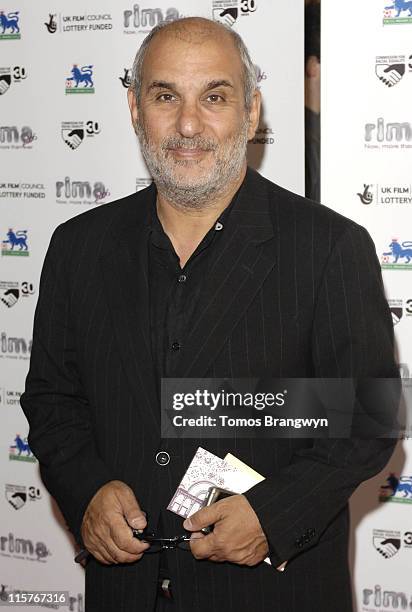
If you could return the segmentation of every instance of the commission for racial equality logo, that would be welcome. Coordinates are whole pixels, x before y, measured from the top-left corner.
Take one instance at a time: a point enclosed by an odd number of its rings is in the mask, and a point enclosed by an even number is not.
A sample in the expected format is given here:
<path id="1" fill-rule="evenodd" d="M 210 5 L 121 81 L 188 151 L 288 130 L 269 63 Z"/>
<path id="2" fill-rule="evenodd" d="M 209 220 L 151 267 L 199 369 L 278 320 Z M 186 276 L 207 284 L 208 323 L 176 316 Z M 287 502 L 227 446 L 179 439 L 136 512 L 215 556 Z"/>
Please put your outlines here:
<path id="1" fill-rule="evenodd" d="M 377 56 L 375 63 L 375 73 L 378 78 L 386 87 L 391 88 L 400 83 L 405 75 L 412 73 L 412 55 L 407 56 L 405 55 L 392 55 L 390 56 Z"/>
<path id="2" fill-rule="evenodd" d="M 0 302 L 8 309 L 13 308 L 21 298 L 28 298 L 34 295 L 35 291 L 33 283 L 25 281 L 21 282 L 15 281 L 4 281 L 0 280 Z"/>
<path id="3" fill-rule="evenodd" d="M 257 9 L 257 0 L 213 0 L 213 6 L 212 11 L 214 20 L 231 27 L 235 24 L 239 17 L 251 16 Z"/>
<path id="4" fill-rule="evenodd" d="M 85 138 L 88 139 L 98 135 L 101 131 L 100 125 L 97 121 L 90 120 L 86 121 L 65 121 L 61 123 L 61 136 L 66 145 L 72 150 L 77 149 L 83 142 Z"/>
<path id="5" fill-rule="evenodd" d="M 48 18 L 44 25 L 49 34 L 62 33 L 88 33 L 92 31 L 97 32 L 103 32 L 113 29 L 112 21 L 112 17 L 110 13 L 84 13 L 80 14 L 56 13 L 49 13 Z"/>
<path id="6" fill-rule="evenodd" d="M 391 298 L 387 300 L 392 316 L 393 325 L 395 326 L 399 324 L 403 320 L 412 317 L 412 299 Z"/>
<path id="7" fill-rule="evenodd" d="M 7 12 L 0 10 L 0 41 L 11 40 L 16 40 L 21 38 L 20 28 L 19 21 L 19 11 L 15 11 Z"/>
<path id="8" fill-rule="evenodd" d="M 383 4 L 383 26 L 412 24 L 412 0 L 393 0 L 392 2 L 388 2 L 388 0 L 382 0 Z"/>
<path id="9" fill-rule="evenodd" d="M 400 550 L 411 551 L 412 549 L 412 532 L 410 531 L 401 532 L 397 530 L 377 529 L 373 530 L 372 540 L 374 549 L 380 554 L 382 558 L 387 560 L 391 559 L 398 554 Z"/>
<path id="10" fill-rule="evenodd" d="M 12 84 L 18 84 L 23 82 L 27 77 L 27 72 L 25 67 L 20 65 L 14 65 L 16 66 L 0 67 L 0 96 L 8 92 Z"/>
<path id="11" fill-rule="evenodd" d="M 30 486 L 13 484 L 5 483 L 5 497 L 11 508 L 15 510 L 19 510 L 25 506 L 27 501 L 31 502 L 38 501 L 42 498 L 42 494 L 41 489 L 37 486 Z"/>

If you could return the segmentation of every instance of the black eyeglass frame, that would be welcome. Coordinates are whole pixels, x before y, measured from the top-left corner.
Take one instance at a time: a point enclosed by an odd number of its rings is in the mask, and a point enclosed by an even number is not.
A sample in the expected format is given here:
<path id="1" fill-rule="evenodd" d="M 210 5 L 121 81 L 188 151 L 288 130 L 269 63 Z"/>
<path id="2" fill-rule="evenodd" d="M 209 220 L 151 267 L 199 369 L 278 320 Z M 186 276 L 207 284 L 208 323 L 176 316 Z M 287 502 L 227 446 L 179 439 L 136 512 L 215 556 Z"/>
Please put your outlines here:
<path id="1" fill-rule="evenodd" d="M 188 532 L 184 534 L 174 536 L 169 538 L 161 537 L 157 536 L 154 531 L 146 527 L 143 531 L 132 528 L 132 532 L 134 537 L 143 542 L 147 542 L 149 544 L 156 544 L 160 546 L 159 551 L 164 550 L 175 549 L 179 547 L 179 545 L 185 542 L 189 542 L 192 538 L 192 533 Z"/>
<path id="2" fill-rule="evenodd" d="M 138 530 L 131 527 L 132 535 L 140 541 L 158 545 L 160 548 L 151 551 L 150 548 L 143 552 L 144 554 L 152 552 L 153 553 L 161 552 L 163 550 L 167 550 L 178 549 L 180 544 L 186 542 L 190 542 L 191 539 L 195 539 L 192 532 L 188 532 L 184 534 L 174 536 L 170 538 L 160 537 L 157 536 L 154 531 L 147 527 L 143 530 Z M 77 563 L 82 563 L 87 561 L 90 556 L 88 549 L 82 549 L 73 560 Z M 213 526 L 204 528 L 201 531 L 205 536 L 213 530 Z M 190 550 L 189 546 L 187 549 L 181 548 L 181 550 Z"/>

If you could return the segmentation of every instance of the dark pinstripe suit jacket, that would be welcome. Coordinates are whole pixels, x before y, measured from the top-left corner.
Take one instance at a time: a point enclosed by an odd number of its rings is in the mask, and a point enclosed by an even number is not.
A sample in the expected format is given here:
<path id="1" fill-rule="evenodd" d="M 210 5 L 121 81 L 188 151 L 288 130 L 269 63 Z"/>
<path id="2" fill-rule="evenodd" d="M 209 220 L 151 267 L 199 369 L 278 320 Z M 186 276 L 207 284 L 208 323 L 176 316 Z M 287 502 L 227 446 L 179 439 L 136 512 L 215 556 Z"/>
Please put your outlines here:
<path id="1" fill-rule="evenodd" d="M 159 411 L 150 348 L 147 261 L 147 204 L 155 195 L 155 186 L 71 219 L 55 230 L 44 264 L 36 313 L 30 369 L 21 403 L 30 425 L 29 444 L 39 461 L 43 482 L 56 500 L 73 534 L 80 543 L 80 525 L 85 508 L 98 487 L 117 478 L 129 484 L 154 525 L 161 508 L 165 508 L 201 440 L 160 440 Z M 331 210 L 282 189 L 249 169 L 209 276 L 204 281 L 204 296 L 198 309 L 175 377 L 298 377 L 397 376 L 393 355 L 393 330 L 373 243 L 365 229 Z M 347 500 L 359 483 L 381 470 L 394 450 L 391 440 L 228 440 L 205 440 L 202 445 L 222 457 L 228 450 L 268 477 L 247 494 L 273 547 L 273 563 L 290 560 L 284 574 L 263 563 L 253 568 L 194 560 L 189 552 L 173 551 L 166 553 L 178 610 L 205 611 L 350 612 L 351 598 L 347 559 L 348 521 Z M 146 555 L 139 563 L 103 567 L 92 558 L 86 569 L 86 612 L 149 610 L 153 609 L 159 555 Z M 164 510 L 164 530 L 171 535 L 181 531 L 181 519 Z M 154 459 L 158 450 L 167 450 L 172 457 L 168 466 L 159 466 Z"/>

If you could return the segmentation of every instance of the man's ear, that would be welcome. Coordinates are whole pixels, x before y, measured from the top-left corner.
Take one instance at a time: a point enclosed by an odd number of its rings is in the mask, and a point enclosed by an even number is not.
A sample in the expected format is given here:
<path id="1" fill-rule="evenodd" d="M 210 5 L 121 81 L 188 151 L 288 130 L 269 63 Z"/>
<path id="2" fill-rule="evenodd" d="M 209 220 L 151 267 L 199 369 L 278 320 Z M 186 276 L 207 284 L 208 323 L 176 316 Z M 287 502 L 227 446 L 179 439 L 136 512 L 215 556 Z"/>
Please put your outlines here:
<path id="1" fill-rule="evenodd" d="M 248 120 L 249 124 L 248 129 L 248 140 L 250 140 L 254 137 L 259 124 L 261 104 L 261 93 L 259 89 L 256 89 L 253 94 L 252 100 L 251 107 L 249 111 L 249 116 Z"/>
<path id="2" fill-rule="evenodd" d="M 137 102 L 136 98 L 135 93 L 131 87 L 129 87 L 127 93 L 128 103 L 130 111 L 132 124 L 135 130 L 138 122 L 138 111 Z"/>

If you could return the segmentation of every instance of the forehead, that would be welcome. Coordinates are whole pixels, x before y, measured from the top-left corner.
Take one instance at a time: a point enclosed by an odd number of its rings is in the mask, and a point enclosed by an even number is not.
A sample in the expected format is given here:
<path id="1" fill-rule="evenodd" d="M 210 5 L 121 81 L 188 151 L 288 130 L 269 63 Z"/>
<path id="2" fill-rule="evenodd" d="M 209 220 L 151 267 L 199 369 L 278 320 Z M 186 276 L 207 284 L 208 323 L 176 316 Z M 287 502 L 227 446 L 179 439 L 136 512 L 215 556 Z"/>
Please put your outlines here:
<path id="1" fill-rule="evenodd" d="M 172 32 L 164 31 L 155 36 L 148 47 L 143 64 L 143 81 L 147 82 L 153 79 L 158 79 L 187 84 L 191 82 L 208 81 L 218 78 L 225 78 L 231 80 L 236 85 L 242 85 L 243 67 L 238 50 L 229 34 L 217 32 L 208 35 L 200 34 L 182 36 Z"/>

